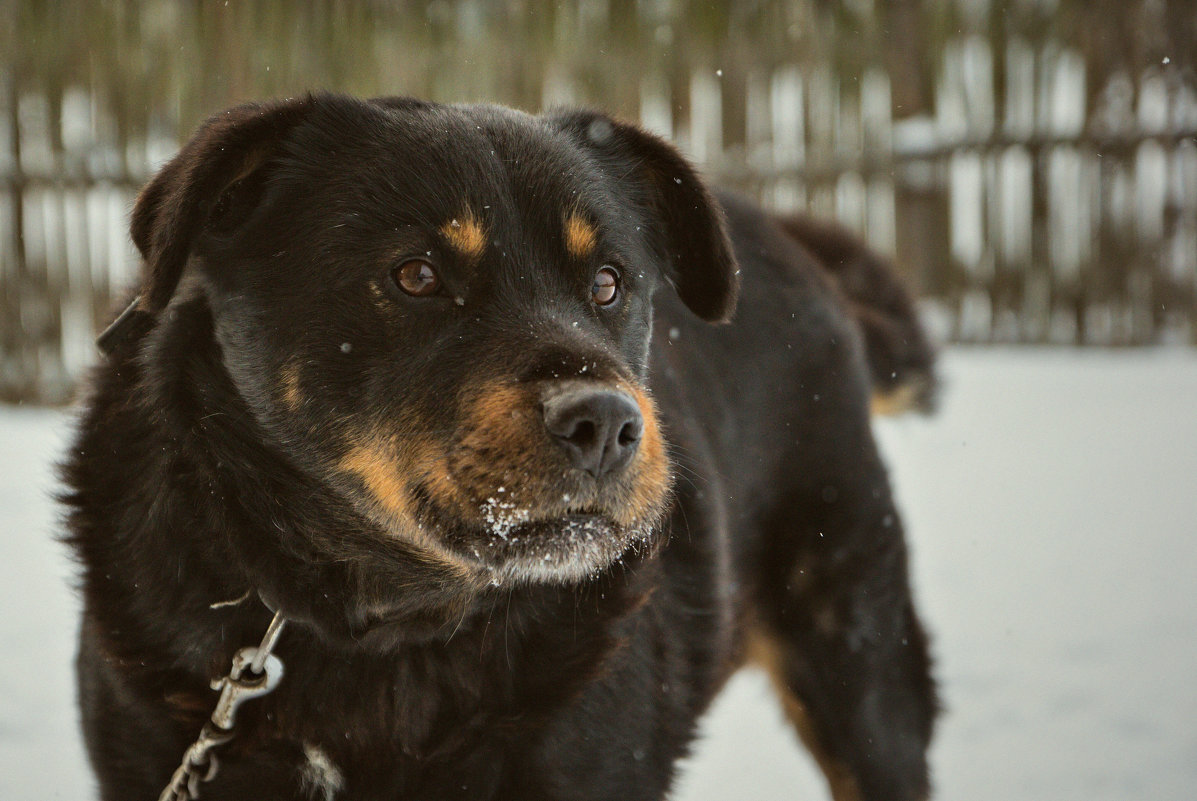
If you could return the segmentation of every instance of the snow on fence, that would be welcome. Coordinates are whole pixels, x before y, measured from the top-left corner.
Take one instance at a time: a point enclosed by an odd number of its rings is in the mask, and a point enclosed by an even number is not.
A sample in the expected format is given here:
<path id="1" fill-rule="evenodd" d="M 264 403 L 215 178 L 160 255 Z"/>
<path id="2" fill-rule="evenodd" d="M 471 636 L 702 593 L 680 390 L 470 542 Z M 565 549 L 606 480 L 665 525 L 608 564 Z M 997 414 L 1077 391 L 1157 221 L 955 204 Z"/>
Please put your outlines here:
<path id="1" fill-rule="evenodd" d="M 1192 74 L 1160 63 L 1134 73 L 1116 70 L 1103 87 L 1088 87 L 1082 55 L 1052 40 L 1006 39 L 1000 84 L 989 39 L 964 34 L 942 48 L 931 113 L 896 120 L 889 73 L 878 65 L 844 76 L 818 61 L 754 66 L 750 59 L 671 71 L 645 70 L 638 82 L 641 123 L 675 140 L 714 180 L 746 191 L 778 210 L 805 208 L 843 221 L 896 261 L 945 322 L 943 336 L 955 341 L 1133 345 L 1169 340 L 1197 343 L 1197 90 Z M 187 134 L 163 123 L 142 125 L 130 135 L 86 89 L 23 91 L 8 80 L 0 109 L 0 399 L 62 400 L 93 357 L 92 335 L 105 325 L 139 266 L 127 234 L 127 218 L 137 189 Z M 541 102 L 595 102 L 564 68 L 541 71 Z"/>
<path id="2" fill-rule="evenodd" d="M 690 83 L 689 120 L 672 121 L 656 112 L 651 126 L 675 138 L 720 181 L 742 188 L 777 209 L 807 208 L 856 228 L 879 250 L 894 255 L 924 297 L 938 301 L 951 324 L 947 336 L 954 341 L 1139 345 L 1168 340 L 1197 341 L 1197 87 L 1154 69 L 1135 77 L 1118 74 L 1101 93 L 1101 107 L 1086 110 L 1085 65 L 1074 52 L 1052 49 L 1010 60 L 1027 68 L 1007 70 L 1004 123 L 996 124 L 987 41 L 974 37 L 945 52 L 934 115 L 893 121 L 886 72 L 873 68 L 847 86 L 828 71 L 784 67 L 769 74 L 744 76 L 740 93 L 704 76 Z M 746 105 L 748 125 L 732 145 L 718 148 L 727 103 Z M 661 86 L 650 83 L 643 109 L 685 108 L 655 94 Z"/>

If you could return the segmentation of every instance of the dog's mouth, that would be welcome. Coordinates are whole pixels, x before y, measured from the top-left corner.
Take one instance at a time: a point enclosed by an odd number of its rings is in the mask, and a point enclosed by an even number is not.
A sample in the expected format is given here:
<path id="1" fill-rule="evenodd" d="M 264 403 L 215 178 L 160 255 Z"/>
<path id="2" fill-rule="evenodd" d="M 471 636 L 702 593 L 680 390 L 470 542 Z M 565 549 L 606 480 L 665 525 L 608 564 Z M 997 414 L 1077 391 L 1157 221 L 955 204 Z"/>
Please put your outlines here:
<path id="1" fill-rule="evenodd" d="M 570 583 L 583 581 L 597 575 L 631 554 L 647 554 L 657 546 L 660 535 L 656 519 L 622 524 L 609 512 L 594 505 L 539 512 L 500 495 L 488 499 L 480 506 L 478 519 L 468 521 L 454 518 L 430 507 L 420 516 L 427 531 L 458 560 L 483 571 L 493 585 L 531 583 Z M 446 526 L 445 520 L 455 520 Z"/>
<path id="2" fill-rule="evenodd" d="M 630 472 L 617 480 L 601 482 L 574 473 L 527 471 L 516 481 L 508 470 L 496 477 L 492 471 L 426 470 L 406 480 L 386 449 L 378 447 L 346 460 L 347 471 L 362 479 L 373 516 L 388 531 L 440 561 L 453 564 L 495 584 L 546 583 L 578 583 L 602 572 L 630 553 L 652 553 L 660 536 L 660 524 L 671 493 L 667 472 L 646 483 L 640 473 Z"/>

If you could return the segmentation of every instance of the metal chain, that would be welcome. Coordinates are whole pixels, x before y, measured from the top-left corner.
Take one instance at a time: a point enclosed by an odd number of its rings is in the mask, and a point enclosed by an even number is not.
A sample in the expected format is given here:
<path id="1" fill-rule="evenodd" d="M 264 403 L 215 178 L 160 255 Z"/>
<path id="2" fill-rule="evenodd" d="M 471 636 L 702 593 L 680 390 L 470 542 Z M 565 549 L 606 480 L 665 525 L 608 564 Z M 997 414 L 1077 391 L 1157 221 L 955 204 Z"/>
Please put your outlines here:
<path id="1" fill-rule="evenodd" d="M 276 688 L 283 676 L 283 663 L 272 653 L 286 620 L 280 612 L 275 614 L 259 646 L 242 648 L 235 654 L 229 674 L 211 682 L 212 689 L 222 692 L 209 721 L 205 723 L 197 739 L 185 752 L 181 764 L 160 796 L 158 801 L 193 801 L 199 797 L 200 784 L 211 780 L 217 773 L 219 766 L 214 750 L 232 739 L 236 711 L 244 701 L 268 694 Z"/>

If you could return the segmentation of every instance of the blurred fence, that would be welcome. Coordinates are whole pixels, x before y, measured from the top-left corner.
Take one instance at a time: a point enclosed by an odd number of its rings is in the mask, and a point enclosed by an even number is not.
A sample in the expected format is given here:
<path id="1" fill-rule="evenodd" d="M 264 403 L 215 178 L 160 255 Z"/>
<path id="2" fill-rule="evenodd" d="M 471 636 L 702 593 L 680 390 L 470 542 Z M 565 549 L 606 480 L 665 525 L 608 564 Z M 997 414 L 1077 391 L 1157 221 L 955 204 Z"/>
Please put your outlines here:
<path id="1" fill-rule="evenodd" d="M 1197 11 L 1186 1 L 803 0 L 786 3 L 692 3 L 663 0 L 579 0 L 546 10 L 524 2 L 349 3 L 332 0 L 297 7 L 159 3 L 16 3 L 0 70 L 0 398 L 62 400 L 94 356 L 91 340 L 139 269 L 126 226 L 135 191 L 205 114 L 242 99 L 323 87 L 368 94 L 411 93 L 442 100 L 485 99 L 528 107 L 575 102 L 609 108 L 673 139 L 714 179 L 781 209 L 805 207 L 838 218 L 893 256 L 936 313 L 944 337 L 955 341 L 1135 345 L 1166 341 L 1197 342 Z M 1118 56 L 1110 56 L 1109 37 L 1119 37 Z"/>
<path id="2" fill-rule="evenodd" d="M 1008 73 L 1005 122 L 994 119 L 991 56 L 987 41 L 975 37 L 947 49 L 937 90 L 935 115 L 892 121 L 890 87 L 885 71 L 871 71 L 848 89 L 827 70 L 804 74 L 794 67 L 747 79 L 743 95 L 731 96 L 704 75 L 694 76 L 690 124 L 678 137 L 724 182 L 736 185 L 775 207 L 805 207 L 859 229 L 878 250 L 895 255 L 923 297 L 935 300 L 946 314 L 946 337 L 954 341 L 1141 345 L 1168 340 L 1197 341 L 1197 92 L 1157 70 L 1117 78 L 1107 105 L 1092 113 L 1086 106 L 1083 63 L 1069 52 L 1025 53 L 1025 72 Z M 748 103 L 748 127 L 729 149 L 718 126 L 720 102 Z M 772 120 L 769 128 L 751 121 Z"/>

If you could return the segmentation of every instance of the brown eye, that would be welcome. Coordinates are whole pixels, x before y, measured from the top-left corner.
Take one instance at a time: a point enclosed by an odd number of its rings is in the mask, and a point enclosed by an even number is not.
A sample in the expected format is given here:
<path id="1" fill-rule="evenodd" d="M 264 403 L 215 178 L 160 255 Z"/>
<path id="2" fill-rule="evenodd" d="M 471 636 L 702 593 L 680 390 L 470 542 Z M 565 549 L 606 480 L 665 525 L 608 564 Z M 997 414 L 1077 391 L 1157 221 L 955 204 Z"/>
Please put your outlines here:
<path id="1" fill-rule="evenodd" d="M 432 265 L 427 261 L 420 259 L 412 259 L 405 262 L 395 269 L 393 276 L 395 282 L 404 293 L 417 297 L 425 297 L 434 294 L 440 287 L 440 279 Z"/>
<path id="2" fill-rule="evenodd" d="M 593 303 L 601 306 L 609 306 L 617 300 L 619 287 L 619 274 L 613 267 L 605 266 L 598 270 L 595 275 L 591 289 Z"/>

